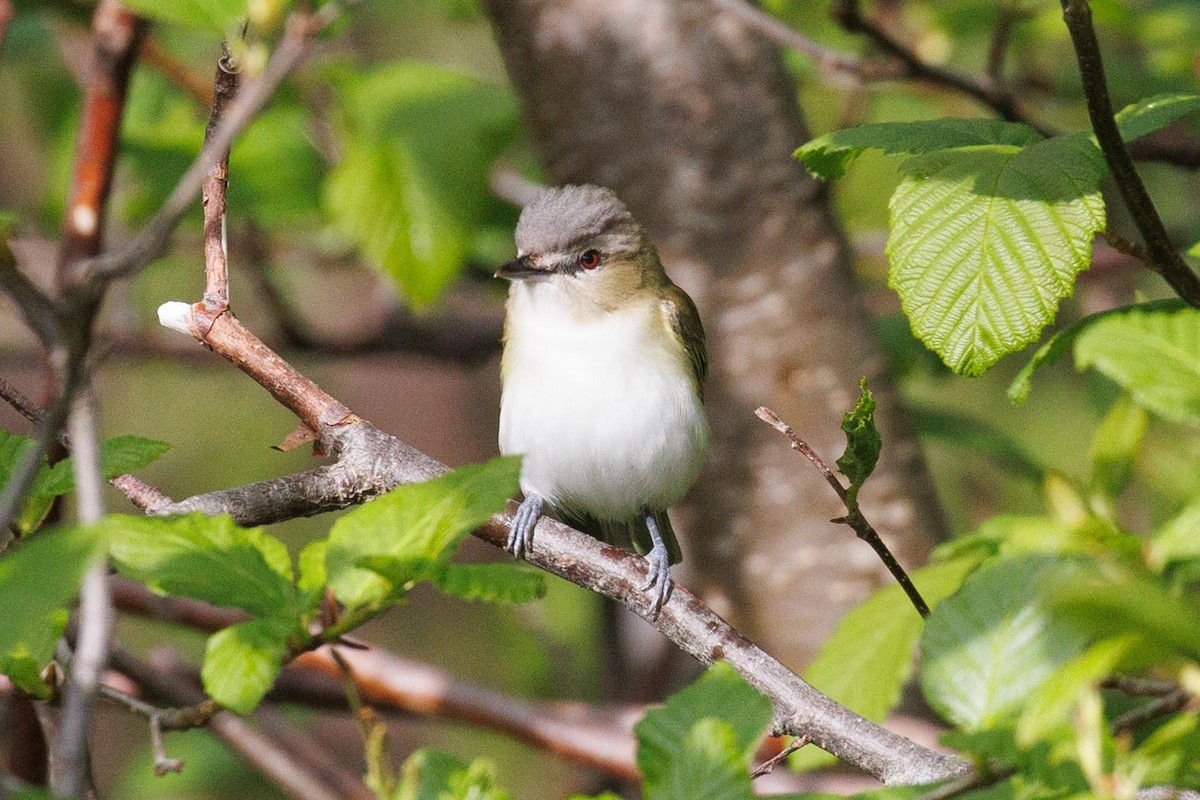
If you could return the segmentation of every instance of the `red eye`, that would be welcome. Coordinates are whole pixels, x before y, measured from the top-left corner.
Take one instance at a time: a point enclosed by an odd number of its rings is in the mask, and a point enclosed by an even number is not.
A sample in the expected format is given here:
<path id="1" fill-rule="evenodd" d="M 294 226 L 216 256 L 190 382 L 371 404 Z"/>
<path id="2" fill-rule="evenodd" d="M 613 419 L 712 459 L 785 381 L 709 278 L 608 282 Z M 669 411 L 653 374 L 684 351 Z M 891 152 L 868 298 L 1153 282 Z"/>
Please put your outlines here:
<path id="1" fill-rule="evenodd" d="M 578 263 L 581 268 L 588 270 L 594 269 L 600 265 L 600 253 L 596 250 L 592 249 L 587 251 L 579 257 Z"/>

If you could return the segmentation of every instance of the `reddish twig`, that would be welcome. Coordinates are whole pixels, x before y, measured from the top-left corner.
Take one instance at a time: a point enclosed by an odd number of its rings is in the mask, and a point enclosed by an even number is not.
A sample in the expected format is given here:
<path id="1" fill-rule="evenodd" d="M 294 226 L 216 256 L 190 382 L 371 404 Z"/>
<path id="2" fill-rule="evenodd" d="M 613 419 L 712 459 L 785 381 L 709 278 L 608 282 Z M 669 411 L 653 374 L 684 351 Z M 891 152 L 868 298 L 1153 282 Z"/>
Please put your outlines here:
<path id="1" fill-rule="evenodd" d="M 402 658 L 372 645 L 368 650 L 341 650 L 341 657 L 351 665 L 360 696 L 378 709 L 467 722 L 498 731 L 559 756 L 630 780 L 637 779 L 632 726 L 643 710 L 639 706 L 597 707 L 581 703 L 539 703 L 522 700 L 462 681 L 437 668 Z M 121 578 L 112 578 L 116 606 L 120 611 L 211 632 L 248 619 L 235 609 L 219 609 L 188 599 L 158 596 L 134 582 Z M 269 699 L 319 707 L 346 708 L 346 699 L 338 680 L 340 672 L 330 646 L 299 656 L 283 671 Z"/>
<path id="2" fill-rule="evenodd" d="M 261 74 L 242 88 L 233 102 L 229 104 L 220 122 L 193 163 L 180 179 L 175 188 L 156 214 L 128 245 L 119 250 L 89 259 L 78 265 L 77 270 L 86 275 L 110 279 L 132 275 L 144 268 L 165 251 L 171 233 L 192 202 L 210 171 L 235 138 L 264 106 L 284 80 L 309 55 L 316 35 L 326 28 L 340 13 L 340 5 L 331 1 L 312 14 L 295 13 L 289 17 L 284 35 Z"/>
<path id="3" fill-rule="evenodd" d="M 81 259 L 94 256 L 100 252 L 107 199 L 116 160 L 119 134 L 128 82 L 146 24 L 114 0 L 101 0 L 93 16 L 94 48 L 86 88 L 59 253 L 59 289 L 64 292 L 71 286 L 70 268 Z"/>
<path id="4" fill-rule="evenodd" d="M 751 771 L 750 776 L 752 780 L 769 774 L 781 763 L 785 761 L 790 755 L 811 743 L 806 736 L 799 736 L 794 739 L 778 753 L 760 764 Z"/>
<path id="5" fill-rule="evenodd" d="M 202 200 L 204 211 L 204 242 L 206 287 L 203 299 L 204 313 L 210 320 L 229 308 L 227 236 L 226 232 L 225 197 L 228 184 L 228 163 L 230 151 L 227 147 L 218 153 L 218 159 L 205 179 L 202 189 Z M 236 91 L 238 84 L 238 73 L 231 56 L 227 52 L 218 61 L 214 83 L 211 111 L 205 134 L 206 143 L 211 139 Z"/>
<path id="6" fill-rule="evenodd" d="M 793 449 L 805 456 L 825 478 L 847 508 L 847 515 L 831 521 L 846 524 L 854 530 L 857 536 L 872 547 L 903 589 L 913 605 L 922 617 L 928 617 L 929 607 L 872 525 L 866 520 L 856 505 L 851 503 L 846 488 L 818 454 L 769 408 L 761 407 L 755 411 L 758 417 L 785 435 L 789 440 Z"/>
<path id="7" fill-rule="evenodd" d="M 160 72 L 172 83 L 183 90 L 204 108 L 210 108 L 213 102 L 213 93 L 212 86 L 208 79 L 185 63 L 180 61 L 159 44 L 153 36 L 147 35 L 143 39 L 139 53 L 142 62 Z"/>

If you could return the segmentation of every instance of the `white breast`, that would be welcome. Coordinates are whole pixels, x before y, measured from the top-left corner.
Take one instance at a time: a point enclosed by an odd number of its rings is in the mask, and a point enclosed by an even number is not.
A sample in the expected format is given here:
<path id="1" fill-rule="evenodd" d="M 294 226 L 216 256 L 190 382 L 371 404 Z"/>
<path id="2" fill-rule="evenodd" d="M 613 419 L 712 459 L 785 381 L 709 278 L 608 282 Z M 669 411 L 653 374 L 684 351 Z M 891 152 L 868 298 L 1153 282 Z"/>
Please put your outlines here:
<path id="1" fill-rule="evenodd" d="M 585 320 L 549 297 L 535 295 L 551 287 L 516 284 L 510 298 L 499 437 L 501 453 L 524 455 L 521 489 L 538 493 L 556 505 L 585 511 L 602 518 L 629 519 L 645 508 L 664 510 L 679 500 L 695 480 L 707 451 L 708 427 L 686 360 L 663 330 L 655 302 Z"/>

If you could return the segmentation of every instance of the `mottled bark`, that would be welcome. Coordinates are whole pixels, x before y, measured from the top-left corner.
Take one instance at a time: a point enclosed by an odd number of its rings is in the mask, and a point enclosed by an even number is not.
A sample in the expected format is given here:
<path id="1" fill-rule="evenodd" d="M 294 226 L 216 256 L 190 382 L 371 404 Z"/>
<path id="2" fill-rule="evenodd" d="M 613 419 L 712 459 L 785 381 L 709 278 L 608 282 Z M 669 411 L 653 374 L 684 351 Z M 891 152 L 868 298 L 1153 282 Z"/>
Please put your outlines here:
<path id="1" fill-rule="evenodd" d="M 511 78 L 523 100 L 530 131 L 553 183 L 597 183 L 614 188 L 651 233 L 671 274 L 698 300 L 708 330 L 712 370 L 707 394 L 715 440 L 709 468 L 679 518 L 688 534 L 688 564 L 705 599 L 793 668 L 807 662 L 844 611 L 888 578 L 870 550 L 828 519 L 842 513 L 837 496 L 752 413 L 758 405 L 771 405 L 826 457 L 837 456 L 843 445 L 839 418 L 853 404 L 860 375 L 868 375 L 877 394 L 885 447 L 879 470 L 862 496 L 865 509 L 904 564 L 918 563 L 944 531 L 944 522 L 916 440 L 899 412 L 867 312 L 853 281 L 851 256 L 823 188 L 808 178 L 789 154 L 808 137 L 796 105 L 796 91 L 774 48 L 737 18 L 705 0 L 488 0 L 487 4 Z"/>

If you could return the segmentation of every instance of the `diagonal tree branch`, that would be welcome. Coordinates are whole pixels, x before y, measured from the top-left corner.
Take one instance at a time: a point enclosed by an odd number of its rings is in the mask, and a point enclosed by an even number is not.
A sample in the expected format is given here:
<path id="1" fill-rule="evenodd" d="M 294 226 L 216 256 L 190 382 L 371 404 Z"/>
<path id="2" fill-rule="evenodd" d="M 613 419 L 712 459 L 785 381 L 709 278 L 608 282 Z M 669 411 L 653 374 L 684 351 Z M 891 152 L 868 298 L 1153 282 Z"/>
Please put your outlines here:
<path id="1" fill-rule="evenodd" d="M 1145 244 L 1148 266 L 1163 277 L 1176 293 L 1191 305 L 1200 307 L 1200 279 L 1185 262 L 1173 244 L 1120 135 L 1108 91 L 1102 56 L 1092 22 L 1092 13 L 1088 0 L 1061 0 L 1064 18 L 1075 49 L 1092 127 L 1114 180 Z"/>

